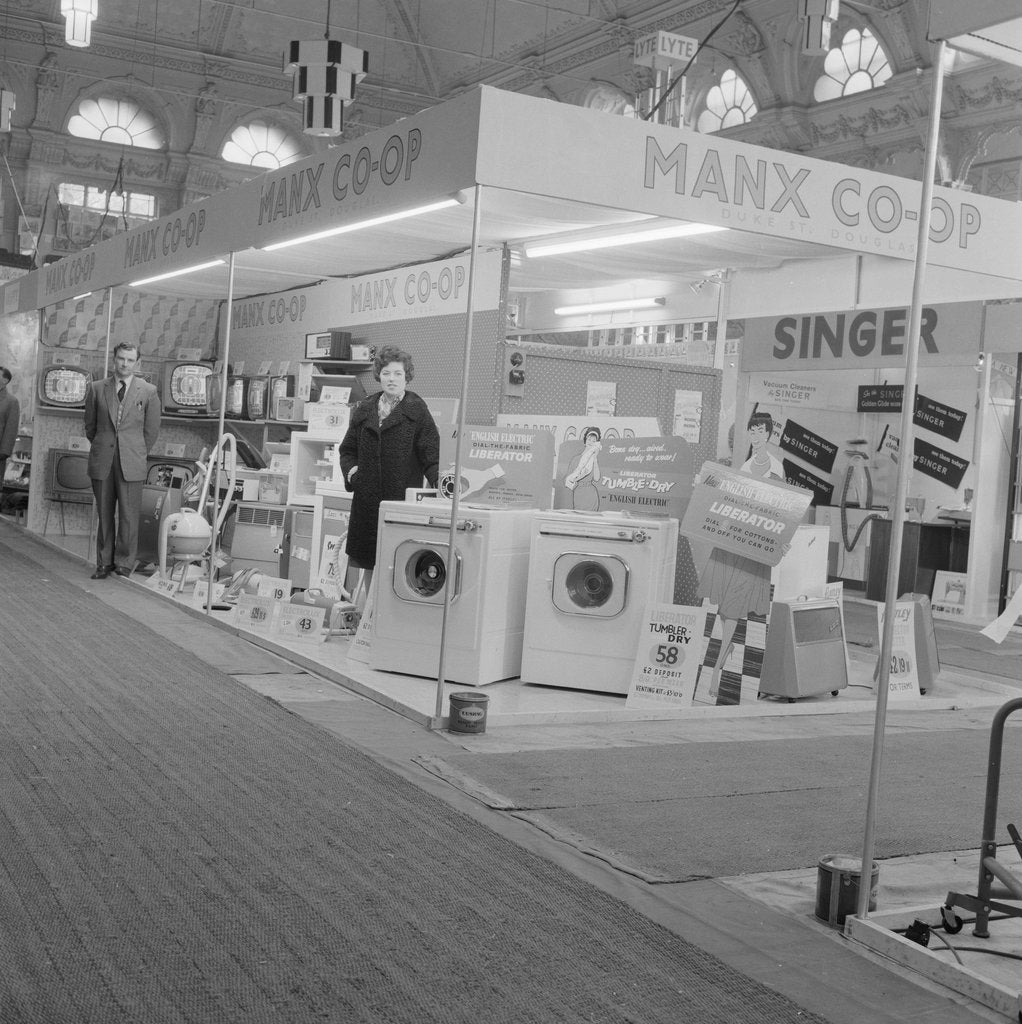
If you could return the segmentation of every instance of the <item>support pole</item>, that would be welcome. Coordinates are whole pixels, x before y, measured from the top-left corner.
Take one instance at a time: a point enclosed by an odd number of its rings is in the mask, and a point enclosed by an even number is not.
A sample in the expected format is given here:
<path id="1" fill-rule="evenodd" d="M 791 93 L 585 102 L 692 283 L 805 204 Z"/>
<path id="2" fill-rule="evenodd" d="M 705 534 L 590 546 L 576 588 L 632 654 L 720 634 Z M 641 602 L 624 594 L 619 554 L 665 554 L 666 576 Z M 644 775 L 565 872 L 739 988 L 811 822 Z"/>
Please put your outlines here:
<path id="1" fill-rule="evenodd" d="M 939 40 L 934 49 L 930 117 L 919 207 L 917 241 L 910 317 L 907 338 L 906 366 L 902 405 L 900 452 L 895 498 L 892 507 L 890 555 L 888 560 L 885 596 L 885 612 L 878 669 L 876 709 L 856 918 L 863 919 L 868 916 L 869 893 L 875 844 L 875 829 L 889 690 L 890 663 L 903 539 L 903 528 L 909 477 L 912 471 L 914 458 L 914 404 L 922 312 L 922 293 L 928 253 L 930 215 L 933 195 L 942 98 L 945 43 Z"/>
<path id="2" fill-rule="evenodd" d="M 462 382 L 457 421 L 457 434 L 455 448 L 454 486 L 451 503 L 450 522 L 448 534 L 448 574 L 444 592 L 444 599 L 440 641 L 435 707 L 435 719 L 439 720 L 443 714 L 447 630 L 455 577 L 451 571 L 454 560 L 455 541 L 460 500 L 460 485 L 462 462 L 462 449 L 465 430 L 473 332 L 476 256 L 480 231 L 482 194 L 480 185 L 474 187 L 474 205 L 468 280 L 465 334 L 462 364 Z"/>
<path id="3" fill-rule="evenodd" d="M 213 592 L 214 558 L 217 546 L 217 522 L 219 514 L 220 474 L 220 463 L 223 454 L 220 445 L 224 434 L 227 390 L 227 371 L 231 337 L 231 311 L 233 300 L 235 273 L 235 254 L 232 250 L 229 256 L 228 282 L 221 379 L 221 391 L 218 420 L 217 441 L 209 457 L 215 461 L 212 470 L 212 486 L 213 500 L 211 518 L 211 534 L 207 588 L 205 603 L 205 614 L 211 614 L 213 603 Z M 236 452 L 232 445 L 232 458 L 236 458 Z M 202 515 L 203 509 L 197 511 Z"/>

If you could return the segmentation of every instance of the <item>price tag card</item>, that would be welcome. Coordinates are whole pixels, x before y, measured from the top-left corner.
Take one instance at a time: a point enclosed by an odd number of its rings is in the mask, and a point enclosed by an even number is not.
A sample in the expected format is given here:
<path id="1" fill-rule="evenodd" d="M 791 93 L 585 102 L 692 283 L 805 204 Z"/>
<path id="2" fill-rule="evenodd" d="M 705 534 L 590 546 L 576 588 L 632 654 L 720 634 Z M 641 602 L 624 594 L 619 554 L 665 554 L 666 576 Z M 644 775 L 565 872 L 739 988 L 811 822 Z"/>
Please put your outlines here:
<path id="1" fill-rule="evenodd" d="M 201 358 L 202 351 L 201 348 L 180 348 L 178 351 L 178 358 L 181 360 L 197 360 Z"/>
<path id="2" fill-rule="evenodd" d="M 696 681 L 706 642 L 705 631 L 707 610 L 702 607 L 687 607 L 670 604 L 656 604 L 647 609 L 639 639 L 630 687 L 626 699 L 626 706 L 690 705 L 694 700 Z"/>
<path id="3" fill-rule="evenodd" d="M 164 442 L 162 446 L 162 453 L 169 457 L 184 457 L 187 446 L 183 443 L 178 443 Z"/>
<path id="4" fill-rule="evenodd" d="M 324 631 L 326 608 L 308 605 L 299 605 L 284 603 L 279 606 L 279 612 L 274 632 L 283 638 L 294 640 L 308 640 L 323 643 L 327 635 Z"/>
<path id="5" fill-rule="evenodd" d="M 282 360 L 279 364 L 278 374 L 282 376 L 290 374 L 290 365 L 291 365 L 289 360 Z"/>
<path id="6" fill-rule="evenodd" d="M 165 578 L 158 573 L 156 573 L 147 580 L 145 585 L 152 590 L 170 597 L 175 597 L 178 590 L 178 581 Z"/>
<path id="7" fill-rule="evenodd" d="M 260 363 L 259 367 L 258 374 L 264 376 L 269 375 L 272 371 L 272 364 L 270 360 L 267 360 Z"/>
<path id="8" fill-rule="evenodd" d="M 889 699 L 920 698 L 921 694 L 915 648 L 915 604 L 909 601 L 903 602 L 898 601 L 896 605 L 889 666 Z M 882 641 L 885 609 L 883 604 L 877 606 L 879 635 Z M 878 677 L 880 667 L 878 663 L 876 677 Z"/>
<path id="9" fill-rule="evenodd" d="M 233 365 L 233 373 L 237 375 L 244 375 L 244 360 L 237 360 Z"/>
<path id="10" fill-rule="evenodd" d="M 192 592 L 192 605 L 197 608 L 205 609 L 208 591 L 208 585 L 207 581 L 200 580 L 195 585 Z M 212 592 L 212 603 L 215 605 L 222 602 L 223 596 L 226 586 L 224 583 L 214 582 Z"/>
<path id="11" fill-rule="evenodd" d="M 233 624 L 240 628 L 259 633 L 269 633 L 272 629 L 279 605 L 273 598 L 255 595 L 243 594 L 236 605 L 233 618 Z"/>
<path id="12" fill-rule="evenodd" d="M 275 600 L 287 600 L 291 597 L 292 583 L 290 579 L 261 576 L 257 586 L 257 595 L 263 597 L 269 597 Z"/>
<path id="13" fill-rule="evenodd" d="M 335 403 L 345 405 L 347 404 L 350 398 L 351 388 L 331 385 L 326 385 L 322 387 L 320 394 L 320 403 L 325 404 L 331 404 Z"/>
<path id="14" fill-rule="evenodd" d="M 68 449 L 74 451 L 88 451 L 90 447 L 89 443 L 86 437 L 82 436 L 73 436 L 69 438 Z"/>

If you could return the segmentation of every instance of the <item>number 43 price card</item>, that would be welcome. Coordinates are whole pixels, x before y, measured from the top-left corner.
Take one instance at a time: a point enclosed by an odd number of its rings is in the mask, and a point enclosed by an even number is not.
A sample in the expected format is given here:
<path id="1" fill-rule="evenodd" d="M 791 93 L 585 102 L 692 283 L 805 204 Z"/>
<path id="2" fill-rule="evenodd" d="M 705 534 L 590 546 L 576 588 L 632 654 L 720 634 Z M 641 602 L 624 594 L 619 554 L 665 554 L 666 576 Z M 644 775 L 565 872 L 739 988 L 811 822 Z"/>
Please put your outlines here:
<path id="1" fill-rule="evenodd" d="M 625 706 L 688 705 L 692 703 L 698 670 L 703 658 L 706 642 L 705 629 L 707 612 L 705 608 L 662 604 L 656 604 L 647 609 L 639 639 L 631 682 Z"/>
<path id="2" fill-rule="evenodd" d="M 895 615 L 890 656 L 889 675 L 889 699 L 917 698 L 921 696 L 919 673 L 915 647 L 915 604 L 910 601 L 898 601 L 895 606 Z M 880 603 L 877 607 L 878 621 L 878 634 L 882 642 L 886 606 Z M 880 667 L 878 662 L 874 680 L 878 679 Z"/>

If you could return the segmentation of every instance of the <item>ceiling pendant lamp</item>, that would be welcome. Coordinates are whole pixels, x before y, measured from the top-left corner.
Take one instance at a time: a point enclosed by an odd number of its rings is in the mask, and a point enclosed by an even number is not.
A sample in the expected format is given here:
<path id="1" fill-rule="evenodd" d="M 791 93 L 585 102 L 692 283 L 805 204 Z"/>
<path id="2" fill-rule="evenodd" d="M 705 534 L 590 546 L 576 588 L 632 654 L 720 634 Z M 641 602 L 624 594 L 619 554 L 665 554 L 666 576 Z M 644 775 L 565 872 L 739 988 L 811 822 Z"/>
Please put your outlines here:
<path id="1" fill-rule="evenodd" d="M 283 61 L 283 72 L 293 74 L 293 98 L 303 104 L 303 133 L 332 138 L 340 135 L 343 129 L 343 108 L 353 101 L 356 86 L 365 78 L 368 71 L 368 52 L 329 38 L 330 6 L 328 1 L 326 34 L 322 40 L 292 40 L 285 51 Z"/>
<path id="2" fill-rule="evenodd" d="M 91 39 L 91 23 L 98 15 L 98 0 L 61 0 L 61 13 L 65 20 L 65 40 L 68 45 L 79 47 L 86 47 L 90 45 Z"/>

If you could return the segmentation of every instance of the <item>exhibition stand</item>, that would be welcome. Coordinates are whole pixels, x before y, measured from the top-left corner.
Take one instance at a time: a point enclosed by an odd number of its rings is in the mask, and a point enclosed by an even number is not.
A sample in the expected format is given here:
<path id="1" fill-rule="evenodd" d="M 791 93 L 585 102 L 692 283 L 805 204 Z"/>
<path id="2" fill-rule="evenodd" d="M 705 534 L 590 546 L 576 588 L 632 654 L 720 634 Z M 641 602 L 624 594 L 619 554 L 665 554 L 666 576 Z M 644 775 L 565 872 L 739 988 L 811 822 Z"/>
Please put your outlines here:
<path id="1" fill-rule="evenodd" d="M 956 504 L 967 483 L 975 491 L 974 516 L 984 523 L 1003 515 L 985 469 L 1000 465 L 989 414 L 967 415 L 988 373 L 974 373 L 980 352 L 1010 352 L 1017 341 L 988 338 L 984 302 L 1022 295 L 1022 255 L 1016 249 L 1022 214 L 1015 205 L 950 189 L 933 189 L 927 277 L 910 311 L 903 286 L 912 284 L 921 190 L 918 182 L 482 87 L 395 125 L 272 172 L 6 284 L 1 307 L 11 318 L 40 316 L 43 360 L 86 356 L 96 374 L 105 373 L 105 353 L 158 317 L 166 329 L 143 341 L 142 354 L 157 373 L 188 359 L 209 362 L 221 387 L 217 412 L 165 421 L 162 438 L 187 458 L 234 426 L 260 448 L 297 430 L 318 441 L 340 440 L 343 416 L 318 437 L 311 421 L 258 418 L 233 422 L 228 411 L 228 375 L 300 377 L 308 336 L 340 330 L 366 348 L 395 343 L 416 358 L 415 390 L 434 404 L 454 479 L 476 469 L 464 439 L 477 426 L 558 431 L 554 479 L 567 480 L 569 455 L 580 459 L 586 426 L 604 414 L 600 475 L 656 507 L 628 460 L 627 442 L 659 439 L 673 477 L 648 476 L 680 503 L 665 511 L 680 520 L 700 468 L 725 454 L 719 435 L 721 368 L 575 352 L 569 358 L 534 339 L 550 330 L 590 330 L 593 313 L 556 313 L 566 305 L 654 297 L 653 314 L 614 313 L 599 324 L 746 321 L 737 385 L 735 466 L 746 461 L 741 431 L 753 406 L 776 415 L 771 450 L 781 452 L 817 506 L 841 507 L 824 499 L 839 447 L 867 429 L 871 444 L 891 442 L 887 407 L 879 414 L 834 402 L 832 373 L 841 370 L 842 401 L 866 388 L 914 387 L 915 369 L 899 378 L 916 306 L 955 298 L 952 310 L 939 309 L 934 362 L 920 364 L 928 428 L 943 417 L 948 426 L 921 456 L 947 488 L 950 473 L 962 474 L 930 507 Z M 677 543 L 673 604 L 694 607 L 709 546 L 688 534 Z M 988 537 L 974 529 L 968 556 L 969 611 L 981 615 L 999 567 Z M 35 447 L 43 451 L 71 443 L 75 412 L 37 405 Z M 443 591 L 434 723 L 442 719 L 452 586 Z M 39 531 L 48 494 L 34 477 L 27 523 Z M 762 651 L 764 623 L 750 617 L 735 643 Z M 457 549 L 461 493 L 453 489 L 445 550 Z M 832 437 L 814 409 L 844 417 L 840 437 Z M 573 491 L 535 498 L 533 509 L 579 499 Z M 688 287 L 721 267 L 728 271 L 711 290 Z M 363 361 L 348 375 L 368 391 L 375 385 Z M 199 332 L 209 310 L 219 311 L 219 329 Z M 874 313 L 870 330 L 848 325 L 865 310 Z M 629 419 L 653 419 L 655 428 L 625 425 Z M 947 370 L 969 368 L 968 386 Z M 212 579 L 204 605 L 212 615 Z"/>

